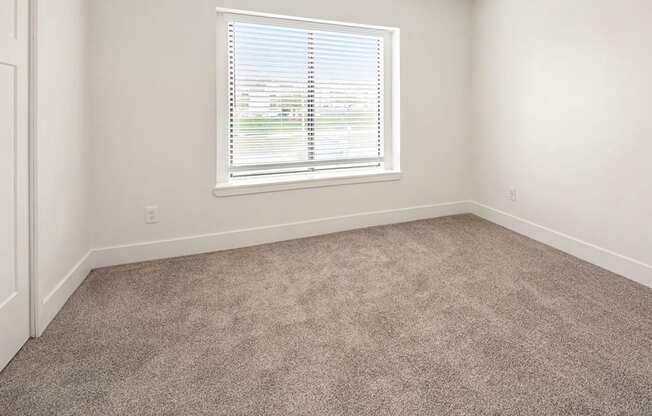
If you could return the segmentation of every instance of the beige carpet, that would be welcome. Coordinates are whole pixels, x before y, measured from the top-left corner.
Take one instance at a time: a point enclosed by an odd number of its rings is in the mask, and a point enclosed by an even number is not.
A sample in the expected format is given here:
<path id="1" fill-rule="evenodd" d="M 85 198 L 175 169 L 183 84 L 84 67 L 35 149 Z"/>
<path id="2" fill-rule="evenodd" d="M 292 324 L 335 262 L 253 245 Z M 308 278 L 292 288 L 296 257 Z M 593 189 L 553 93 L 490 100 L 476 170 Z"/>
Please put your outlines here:
<path id="1" fill-rule="evenodd" d="M 466 215 L 356 231 L 216 253 L 96 270 L 73 296 L 40 340 L 31 340 L 0 376 L 0 415 L 18 415 L 652 415 L 652 290 L 470 215 Z"/>

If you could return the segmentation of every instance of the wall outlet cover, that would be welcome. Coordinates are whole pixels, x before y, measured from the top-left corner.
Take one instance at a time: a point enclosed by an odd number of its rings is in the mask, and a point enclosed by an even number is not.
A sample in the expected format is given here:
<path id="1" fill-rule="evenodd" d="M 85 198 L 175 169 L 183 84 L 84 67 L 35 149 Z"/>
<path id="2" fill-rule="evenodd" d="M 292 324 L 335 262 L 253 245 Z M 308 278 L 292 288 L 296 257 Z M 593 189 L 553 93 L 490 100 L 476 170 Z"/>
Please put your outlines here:
<path id="1" fill-rule="evenodd" d="M 145 209 L 145 223 L 150 224 L 155 224 L 159 222 L 159 211 L 158 206 L 154 205 L 150 205 L 152 206 L 146 206 Z"/>

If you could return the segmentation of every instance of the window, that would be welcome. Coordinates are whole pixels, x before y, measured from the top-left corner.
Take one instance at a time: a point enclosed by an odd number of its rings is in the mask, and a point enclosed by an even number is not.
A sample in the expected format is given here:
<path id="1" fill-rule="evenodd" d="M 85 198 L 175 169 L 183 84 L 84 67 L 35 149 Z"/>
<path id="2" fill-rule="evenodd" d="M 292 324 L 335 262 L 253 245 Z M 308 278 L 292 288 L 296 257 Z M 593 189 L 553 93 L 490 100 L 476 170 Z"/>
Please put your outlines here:
<path id="1" fill-rule="evenodd" d="M 336 184 L 398 179 L 398 155 L 397 89 L 392 76 L 397 70 L 397 63 L 391 59 L 398 34 L 396 29 L 373 28 L 237 13 L 220 13 L 218 20 L 218 108 L 219 115 L 218 180 L 215 194 L 224 195 Z"/>

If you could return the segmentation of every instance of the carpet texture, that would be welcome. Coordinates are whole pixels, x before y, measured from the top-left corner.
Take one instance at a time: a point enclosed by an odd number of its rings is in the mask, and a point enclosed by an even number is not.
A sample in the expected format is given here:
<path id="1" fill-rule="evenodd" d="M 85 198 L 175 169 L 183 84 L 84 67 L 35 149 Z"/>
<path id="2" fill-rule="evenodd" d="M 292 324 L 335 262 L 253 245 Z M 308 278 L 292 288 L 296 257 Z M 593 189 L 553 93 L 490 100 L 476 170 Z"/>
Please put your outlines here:
<path id="1" fill-rule="evenodd" d="M 0 376 L 0 415 L 18 415 L 652 415 L 652 290 L 473 216 L 465 215 L 361 230 L 202 255 L 94 270 L 40 339 L 30 340 Z"/>

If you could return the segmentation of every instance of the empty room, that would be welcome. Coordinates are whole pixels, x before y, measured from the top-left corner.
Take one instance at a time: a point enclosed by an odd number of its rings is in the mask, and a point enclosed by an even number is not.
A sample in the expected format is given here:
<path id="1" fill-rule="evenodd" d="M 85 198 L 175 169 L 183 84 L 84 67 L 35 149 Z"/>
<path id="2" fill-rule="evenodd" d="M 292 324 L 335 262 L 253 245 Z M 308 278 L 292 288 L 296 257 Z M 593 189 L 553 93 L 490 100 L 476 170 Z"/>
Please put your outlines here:
<path id="1" fill-rule="evenodd" d="M 380 415 L 652 415 L 652 1 L 641 0 L 0 0 L 0 416 L 63 415 Z"/>

